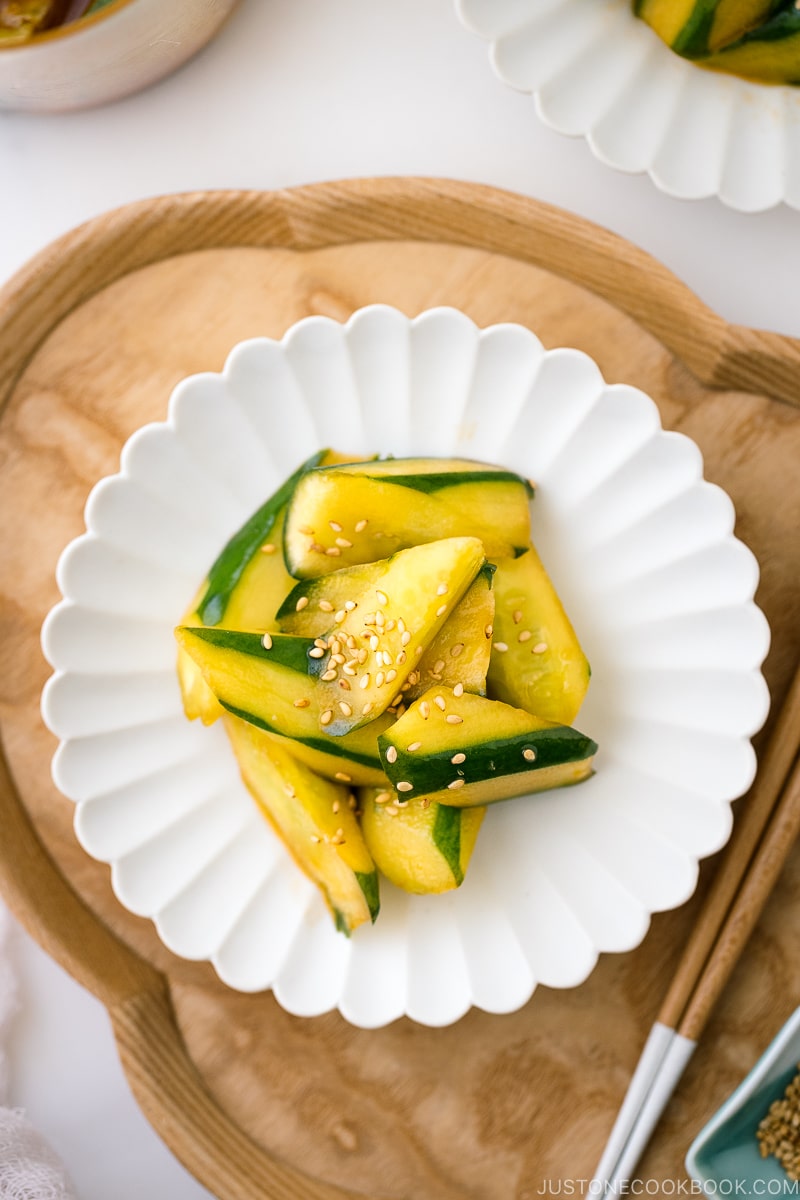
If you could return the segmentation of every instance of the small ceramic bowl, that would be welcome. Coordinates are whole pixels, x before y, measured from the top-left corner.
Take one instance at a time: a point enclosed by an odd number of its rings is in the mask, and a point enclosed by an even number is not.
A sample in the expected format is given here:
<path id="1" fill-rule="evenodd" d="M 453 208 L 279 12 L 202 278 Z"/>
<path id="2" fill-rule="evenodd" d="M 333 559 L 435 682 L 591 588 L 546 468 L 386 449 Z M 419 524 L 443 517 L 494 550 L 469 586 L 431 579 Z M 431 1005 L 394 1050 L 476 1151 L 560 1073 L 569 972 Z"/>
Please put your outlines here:
<path id="1" fill-rule="evenodd" d="M 686 1169 L 691 1178 L 700 1183 L 708 1194 L 778 1195 L 777 1180 L 782 1186 L 787 1180 L 786 1173 L 774 1157 L 762 1158 L 756 1138 L 757 1129 L 772 1103 L 780 1097 L 795 1074 L 800 1060 L 800 1007 L 789 1019 L 744 1080 L 706 1125 L 690 1147 L 686 1160 Z"/>
<path id="2" fill-rule="evenodd" d="M 45 32 L 24 43 L 0 45 L 0 110 L 14 110 L 55 112 L 89 107 L 118 99 L 154 83 L 184 63 L 212 38 L 239 0 L 158 0 L 114 0 L 96 13 L 71 24 Z"/>

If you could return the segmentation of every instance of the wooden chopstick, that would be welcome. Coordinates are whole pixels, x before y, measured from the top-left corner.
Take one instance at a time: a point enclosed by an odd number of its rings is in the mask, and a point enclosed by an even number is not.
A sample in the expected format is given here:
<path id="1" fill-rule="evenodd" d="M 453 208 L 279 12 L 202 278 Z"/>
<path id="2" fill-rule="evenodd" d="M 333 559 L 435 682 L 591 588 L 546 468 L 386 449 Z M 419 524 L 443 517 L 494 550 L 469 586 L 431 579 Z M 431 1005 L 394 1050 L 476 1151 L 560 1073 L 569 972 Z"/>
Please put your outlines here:
<path id="1" fill-rule="evenodd" d="M 800 835 L 800 758 L 797 759 L 721 930 L 681 1018 L 677 1033 L 696 1042 L 704 1028 L 712 1009 L 728 980 L 781 872 L 789 853 Z"/>
<path id="2" fill-rule="evenodd" d="M 629 1179 L 692 1053 L 697 1040 L 748 939 L 800 829 L 800 670 L 798 666 L 758 773 L 726 851 L 654 1025 L 594 1177 L 603 1192 Z"/>
<path id="3" fill-rule="evenodd" d="M 800 747 L 800 666 L 798 666 L 773 731 L 753 788 L 743 802 L 730 840 L 662 1005 L 657 1020 L 668 1028 L 678 1029 L 731 908 L 737 896 L 754 855 L 782 792 L 783 786 Z"/>

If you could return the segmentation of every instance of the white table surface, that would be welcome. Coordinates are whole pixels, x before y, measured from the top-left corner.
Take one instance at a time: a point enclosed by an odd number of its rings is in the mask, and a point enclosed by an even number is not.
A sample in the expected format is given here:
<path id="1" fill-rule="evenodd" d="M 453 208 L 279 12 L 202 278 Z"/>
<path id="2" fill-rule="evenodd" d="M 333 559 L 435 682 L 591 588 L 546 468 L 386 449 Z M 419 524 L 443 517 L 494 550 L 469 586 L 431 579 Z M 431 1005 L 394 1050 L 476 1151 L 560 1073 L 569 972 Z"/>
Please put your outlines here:
<path id="1" fill-rule="evenodd" d="M 687 203 L 659 194 L 648 178 L 623 176 L 595 161 L 584 141 L 563 138 L 538 123 L 531 99 L 508 90 L 492 75 L 484 45 L 460 27 L 450 0 L 245 0 L 218 38 L 197 60 L 151 90 L 106 108 L 64 116 L 0 116 L 0 281 L 56 235 L 111 207 L 154 194 L 205 188 L 273 188 L 332 178 L 394 174 L 436 175 L 489 183 L 552 202 L 622 234 L 660 259 L 722 315 L 734 321 L 800 336 L 800 214 L 782 207 L 760 215 L 739 215 L 714 200 Z M 67 1163 L 82 1200 L 135 1200 L 145 1194 L 188 1200 L 208 1195 L 171 1156 L 140 1115 L 123 1079 L 104 1010 L 20 932 L 13 946 L 21 977 L 23 1010 L 16 1024 L 12 1057 L 12 1101 L 23 1107 Z"/>

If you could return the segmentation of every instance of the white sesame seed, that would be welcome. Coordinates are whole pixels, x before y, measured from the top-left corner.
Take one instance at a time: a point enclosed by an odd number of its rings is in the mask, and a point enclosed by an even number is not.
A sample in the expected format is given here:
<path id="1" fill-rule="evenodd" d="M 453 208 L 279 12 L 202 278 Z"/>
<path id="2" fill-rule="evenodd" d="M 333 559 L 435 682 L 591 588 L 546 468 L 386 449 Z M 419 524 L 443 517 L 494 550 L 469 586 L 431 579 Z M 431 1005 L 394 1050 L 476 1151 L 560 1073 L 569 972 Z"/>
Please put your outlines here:
<path id="1" fill-rule="evenodd" d="M 397 618 L 397 625 L 398 631 L 402 634 L 406 632 L 406 626 L 404 621 L 402 617 Z"/>
<path id="2" fill-rule="evenodd" d="M 362 532 L 366 527 L 368 523 L 368 519 L 361 519 L 355 524 L 354 529 L 356 533 Z"/>
<path id="3" fill-rule="evenodd" d="M 269 650 L 272 648 L 273 643 L 271 635 L 269 633 L 265 633 L 261 639 L 262 645 L 264 649 Z"/>
<path id="4" fill-rule="evenodd" d="M 407 683 L 412 686 L 419 682 L 420 675 L 418 671 L 413 671 L 409 673 L 407 679 Z"/>
<path id="5" fill-rule="evenodd" d="M 388 605 L 389 601 L 386 593 L 379 589 L 376 589 L 376 597 L 379 603 L 384 606 Z"/>
<path id="6" fill-rule="evenodd" d="M 419 740 L 410 744 L 407 748 L 408 752 L 414 752 L 420 748 L 422 744 Z"/>
<path id="7" fill-rule="evenodd" d="M 407 646 L 411 639 L 411 634 L 407 630 L 402 633 L 401 638 L 401 643 L 403 646 Z"/>
<path id="8" fill-rule="evenodd" d="M 306 535 L 313 536 L 315 531 L 311 528 L 307 526 L 299 526 L 299 532 Z"/>
<path id="9" fill-rule="evenodd" d="M 350 676 L 355 676 L 357 673 L 357 668 L 350 662 L 343 664 L 342 669 L 344 673 Z"/>
<path id="10" fill-rule="evenodd" d="M 379 804 L 384 804 L 391 799 L 391 793 L 388 791 L 380 791 L 375 797 L 374 803 Z"/>
<path id="11" fill-rule="evenodd" d="M 334 608 L 333 604 L 329 601 L 325 599 L 320 599 L 318 605 L 319 609 L 327 613 L 332 612 Z"/>
<path id="12" fill-rule="evenodd" d="M 339 652 L 331 655 L 331 660 L 336 663 L 340 665 L 344 664 L 346 660 L 345 656 Z"/>
<path id="13" fill-rule="evenodd" d="M 446 707 L 446 702 L 441 695 L 437 695 L 434 699 L 434 702 L 438 708 L 442 711 L 444 711 Z"/>
<path id="14" fill-rule="evenodd" d="M 336 772 L 334 778 L 342 782 L 348 783 L 352 782 L 352 777 L 344 772 Z M 338 801 L 335 802 L 334 812 L 338 812 Z"/>
<path id="15" fill-rule="evenodd" d="M 493 648 L 497 651 L 503 653 L 508 650 L 508 646 L 506 643 L 499 641 L 500 642 L 495 642 Z"/>
<path id="16" fill-rule="evenodd" d="M 378 688 L 382 687 L 385 681 L 385 676 L 383 671 L 379 671 L 376 675 L 375 684 Z"/>
<path id="17" fill-rule="evenodd" d="M 336 624 L 341 624 L 345 620 L 346 614 L 345 609 L 341 609 L 336 612 L 334 616 L 334 620 Z"/>
<path id="18" fill-rule="evenodd" d="M 362 708 L 362 715 L 367 715 L 373 710 L 374 706 L 374 702 L 367 702 Z"/>
<path id="19" fill-rule="evenodd" d="M 344 605 L 345 610 L 349 612 L 354 610 L 357 606 L 355 601 L 351 600 L 347 600 Z"/>
<path id="20" fill-rule="evenodd" d="M 442 672 L 445 666 L 445 662 L 444 659 L 438 659 L 434 665 L 433 671 L 436 673 Z"/>
<path id="21" fill-rule="evenodd" d="M 436 611 L 436 616 L 439 617 L 445 614 L 447 610 L 447 604 L 443 602 Z"/>
<path id="22" fill-rule="evenodd" d="M 348 798 L 348 806 L 352 811 L 356 811 L 357 807 L 357 801 L 355 796 L 352 793 Z"/>
<path id="23" fill-rule="evenodd" d="M 320 842 L 320 838 L 316 835 L 312 834 L 309 839 L 312 843 L 317 844 Z"/>
<path id="24" fill-rule="evenodd" d="M 456 765 L 462 763 L 466 760 L 466 753 L 460 752 L 452 756 L 450 760 L 452 764 Z"/>
<path id="25" fill-rule="evenodd" d="M 310 706 L 310 700 L 306 698 L 301 698 L 294 701 L 294 707 L 299 708 L 305 708 Z"/>
<path id="26" fill-rule="evenodd" d="M 390 745 L 386 753 L 386 758 L 388 763 L 392 764 L 396 762 L 398 755 L 396 747 Z"/>
<path id="27" fill-rule="evenodd" d="M 362 675 L 359 682 L 360 689 L 365 689 L 369 686 L 370 680 L 370 674 L 367 672 Z"/>
<path id="28" fill-rule="evenodd" d="M 398 808 L 402 809 L 408 807 L 409 803 L 409 799 L 400 800 L 399 798 L 396 802 Z"/>
<path id="29" fill-rule="evenodd" d="M 442 672 L 430 672 L 431 677 L 434 681 L 441 682 L 443 678 Z"/>
<path id="30" fill-rule="evenodd" d="M 342 647 L 341 642 L 338 637 L 332 637 L 329 644 L 329 648 L 332 654 L 342 653 L 341 652 Z"/>
<path id="31" fill-rule="evenodd" d="M 314 645 L 323 649 L 324 650 L 328 648 L 328 643 L 324 639 L 318 638 L 314 640 Z"/>
<path id="32" fill-rule="evenodd" d="M 375 623 L 379 628 L 385 625 L 386 618 L 384 614 L 381 610 L 377 610 L 375 616 Z"/>
<path id="33" fill-rule="evenodd" d="M 339 523 L 333 520 L 329 520 L 328 524 L 333 531 L 339 533 L 343 531 L 343 526 Z"/>
<path id="34" fill-rule="evenodd" d="M 325 555 L 333 557 L 340 556 L 341 552 L 340 548 L 337 546 L 330 546 L 325 551 Z"/>
<path id="35" fill-rule="evenodd" d="M 397 665 L 402 665 L 405 663 L 407 656 L 405 651 L 400 651 L 396 657 L 395 661 Z"/>
<path id="36" fill-rule="evenodd" d="M 398 705 L 402 702 L 403 696 L 401 691 L 400 693 L 393 698 L 392 704 L 393 706 Z"/>
<path id="37" fill-rule="evenodd" d="M 336 537 L 336 546 L 346 549 L 352 547 L 353 543 L 347 539 L 340 537 Z"/>
<path id="38" fill-rule="evenodd" d="M 309 601 L 307 596 L 301 596 L 296 603 L 296 612 L 300 612 L 308 605 Z"/>
<path id="39" fill-rule="evenodd" d="M 333 712 L 330 708 L 321 713 L 320 719 L 320 723 L 324 726 L 329 724 L 333 718 Z"/>
<path id="40" fill-rule="evenodd" d="M 544 642 L 540 642 L 533 647 L 532 653 L 537 654 L 541 654 L 546 652 L 548 648 L 548 644 Z"/>
<path id="41" fill-rule="evenodd" d="M 430 706 L 427 701 L 420 701 L 419 711 L 423 719 L 427 720 L 430 714 Z"/>
<path id="42" fill-rule="evenodd" d="M 316 542 L 312 542 L 309 548 L 312 552 L 325 554 L 325 547 Z"/>
<path id="43" fill-rule="evenodd" d="M 339 680 L 339 688 L 346 690 L 351 690 L 351 685 L 347 679 L 343 678 Z"/>
<path id="44" fill-rule="evenodd" d="M 340 701 L 338 705 L 339 709 L 345 717 L 350 717 L 352 714 L 352 709 L 350 705 L 344 701 Z"/>
<path id="45" fill-rule="evenodd" d="M 359 664 L 363 665 L 366 661 L 368 656 L 368 652 L 364 647 L 358 651 L 357 656 Z"/>
<path id="46" fill-rule="evenodd" d="M 319 659 L 323 657 L 325 653 L 325 651 L 319 647 L 314 647 L 308 652 L 310 657 L 315 659 Z"/>
<path id="47" fill-rule="evenodd" d="M 386 814 L 392 816 L 396 816 L 398 811 L 397 805 L 390 805 L 383 809 Z"/>
<path id="48" fill-rule="evenodd" d="M 463 723 L 463 718 L 455 714 L 448 714 L 445 719 L 447 723 L 454 724 L 458 724 Z"/>
<path id="49" fill-rule="evenodd" d="M 450 655 L 454 658 L 459 656 L 463 651 L 465 647 L 463 642 L 461 643 L 457 643 L 452 646 L 450 650 Z"/>
<path id="50" fill-rule="evenodd" d="M 521 621 L 523 614 L 522 610 L 516 609 L 513 614 L 513 620 L 516 625 Z"/>
<path id="51" fill-rule="evenodd" d="M 329 682 L 336 679 L 337 675 L 337 672 L 335 668 L 331 668 L 324 673 L 320 676 L 321 681 Z"/>
<path id="52" fill-rule="evenodd" d="M 381 654 L 382 662 L 384 666 L 391 666 L 393 661 L 391 654 L 387 651 L 382 651 Z"/>
<path id="53" fill-rule="evenodd" d="M 522 643 L 526 642 L 532 638 L 532 634 L 530 630 L 524 630 L 519 634 L 518 641 Z"/>
<path id="54" fill-rule="evenodd" d="M 448 790 L 455 790 L 463 786 L 465 782 L 463 778 L 459 778 L 454 780 L 448 784 Z"/>
<path id="55" fill-rule="evenodd" d="M 534 749 L 530 748 L 526 748 L 523 752 L 523 758 L 530 762 L 535 761 L 536 757 L 536 753 Z"/>
<path id="56" fill-rule="evenodd" d="M 388 633 L 392 631 L 395 627 L 396 623 L 394 619 L 390 619 L 386 624 L 383 631 L 384 633 Z"/>
<path id="57" fill-rule="evenodd" d="M 437 592 L 436 594 L 440 596 L 445 595 L 448 591 L 448 585 L 442 581 L 437 588 Z"/>
<path id="58" fill-rule="evenodd" d="M 492 637 L 493 633 L 493 628 L 492 624 L 487 624 L 484 631 L 485 635 L 487 639 Z"/>
<path id="59" fill-rule="evenodd" d="M 464 686 L 462 682 L 458 682 L 453 689 L 454 696 L 459 697 L 463 695 L 464 691 Z"/>
<path id="60" fill-rule="evenodd" d="M 415 647 L 415 656 L 420 657 L 423 653 L 424 648 L 422 644 Z"/>
<path id="61" fill-rule="evenodd" d="M 338 814 L 340 810 L 340 803 L 338 799 L 333 801 L 332 806 L 332 810 L 333 814 Z M 340 773 L 336 773 L 335 778 L 344 781 L 350 781 L 350 777 Z"/>
<path id="62" fill-rule="evenodd" d="M 273 543 L 267 543 L 261 546 L 261 552 L 270 555 L 275 553 L 276 547 Z"/>
<path id="63" fill-rule="evenodd" d="M 407 792 L 413 790 L 414 785 L 410 782 L 406 781 L 401 781 L 396 784 L 396 790 L 400 792 Z"/>
<path id="64" fill-rule="evenodd" d="M 369 643 L 370 649 L 374 651 L 378 649 L 380 642 L 378 637 L 374 634 L 370 636 Z"/>

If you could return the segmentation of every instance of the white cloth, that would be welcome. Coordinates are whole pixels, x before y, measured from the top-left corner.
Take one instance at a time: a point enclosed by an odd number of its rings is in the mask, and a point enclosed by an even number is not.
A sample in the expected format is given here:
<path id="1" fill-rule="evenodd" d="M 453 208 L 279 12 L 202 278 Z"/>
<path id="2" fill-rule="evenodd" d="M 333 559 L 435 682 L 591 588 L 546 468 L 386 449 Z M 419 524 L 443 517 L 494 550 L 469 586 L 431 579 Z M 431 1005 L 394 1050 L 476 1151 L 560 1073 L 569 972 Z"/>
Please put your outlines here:
<path id="1" fill-rule="evenodd" d="M 33 1128 L 22 1111 L 0 1106 L 0 1200 L 75 1200 L 75 1194 L 63 1165 L 47 1144 Z M 12 1021 L 18 1006 L 17 987 L 10 951 L 12 923 L 6 908 L 0 902 L 0 1105 L 7 1103 L 9 1086 L 7 1049 Z"/>

